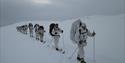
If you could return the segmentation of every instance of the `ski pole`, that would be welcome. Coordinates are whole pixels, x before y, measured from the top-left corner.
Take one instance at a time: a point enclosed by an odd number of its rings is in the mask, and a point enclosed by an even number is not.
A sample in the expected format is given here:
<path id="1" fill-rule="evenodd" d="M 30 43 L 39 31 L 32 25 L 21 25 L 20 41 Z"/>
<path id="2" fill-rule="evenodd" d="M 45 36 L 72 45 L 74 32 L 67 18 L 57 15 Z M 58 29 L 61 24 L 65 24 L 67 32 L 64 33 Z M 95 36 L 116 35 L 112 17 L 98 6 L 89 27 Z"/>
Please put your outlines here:
<path id="1" fill-rule="evenodd" d="M 93 63 L 96 63 L 95 52 L 95 37 L 93 37 Z"/>
<path id="2" fill-rule="evenodd" d="M 73 51 L 73 52 L 69 58 L 70 60 L 72 58 L 76 51 L 77 51 L 78 47 Z"/>
<path id="3" fill-rule="evenodd" d="M 64 38 L 64 33 L 62 36 L 63 46 L 64 51 L 65 50 Z M 65 53 L 66 52 L 64 52 L 64 53 Z"/>

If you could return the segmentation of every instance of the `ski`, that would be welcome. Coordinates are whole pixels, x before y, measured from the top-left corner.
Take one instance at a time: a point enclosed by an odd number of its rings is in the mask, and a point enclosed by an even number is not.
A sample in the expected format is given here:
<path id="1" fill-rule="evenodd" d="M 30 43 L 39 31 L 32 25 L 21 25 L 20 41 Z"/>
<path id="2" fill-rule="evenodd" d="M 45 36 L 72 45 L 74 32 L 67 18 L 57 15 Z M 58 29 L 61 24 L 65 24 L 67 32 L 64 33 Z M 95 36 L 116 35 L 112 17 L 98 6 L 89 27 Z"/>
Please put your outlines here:
<path id="1" fill-rule="evenodd" d="M 85 63 L 87 62 L 77 60 L 77 63 Z"/>
<path id="2" fill-rule="evenodd" d="M 77 58 L 78 63 L 86 63 L 84 59 Z"/>
<path id="3" fill-rule="evenodd" d="M 80 61 L 80 63 L 85 63 L 87 62 Z"/>
<path id="4" fill-rule="evenodd" d="M 78 61 L 81 63 L 85 63 L 87 62 L 80 60 L 82 61 Z"/>
<path id="5" fill-rule="evenodd" d="M 46 41 L 41 41 L 43 42 L 39 41 L 44 44 L 46 43 Z"/>
<path id="6" fill-rule="evenodd" d="M 53 46 L 47 45 L 47 47 L 54 49 L 54 50 L 61 53 L 61 54 L 65 54 L 65 50 L 61 49 L 56 50 L 57 49 Z"/>
<path id="7" fill-rule="evenodd" d="M 55 51 L 58 51 L 63 54 L 65 54 L 65 51 L 62 49 L 59 49 Z"/>

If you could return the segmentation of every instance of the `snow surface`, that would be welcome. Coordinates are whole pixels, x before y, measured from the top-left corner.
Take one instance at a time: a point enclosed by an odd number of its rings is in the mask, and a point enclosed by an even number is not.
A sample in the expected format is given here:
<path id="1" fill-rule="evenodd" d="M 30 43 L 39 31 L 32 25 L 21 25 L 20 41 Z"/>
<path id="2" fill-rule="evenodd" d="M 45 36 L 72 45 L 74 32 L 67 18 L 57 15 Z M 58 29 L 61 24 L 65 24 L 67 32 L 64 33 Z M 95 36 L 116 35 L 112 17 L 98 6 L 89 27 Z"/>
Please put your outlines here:
<path id="1" fill-rule="evenodd" d="M 72 20 L 60 21 L 30 21 L 17 23 L 3 27 L 0 28 L 0 63 L 77 63 L 76 58 L 77 54 L 75 52 L 75 55 L 69 61 L 69 55 L 70 57 L 76 47 L 76 45 L 72 43 L 69 37 L 71 25 L 76 19 L 70 19 Z M 95 37 L 96 55 L 96 63 L 125 63 L 125 24 L 125 15 L 123 14 L 124 15 L 106 16 L 98 16 L 100 15 L 94 16 L 90 16 L 83 18 L 80 19 L 87 24 L 88 29 L 90 29 L 91 33 L 93 30 L 97 33 Z M 25 35 L 19 32 L 17 32 L 16 27 L 16 26 L 25 24 L 29 24 L 27 23 L 31 22 L 34 24 L 39 23 L 39 24 L 44 26 L 46 31 L 44 39 L 46 42 L 47 43 L 43 44 L 39 41 L 35 40 L 35 38 L 33 38 L 29 37 L 29 33 L 28 35 Z M 51 37 L 48 32 L 49 28 L 49 24 L 53 22 L 57 22 L 64 31 L 65 32 L 61 35 L 60 44 L 59 42 L 60 48 L 62 48 L 67 52 L 64 54 L 62 54 L 56 51 L 52 48 L 50 47 L 53 45 L 53 41 L 51 38 Z M 93 63 L 93 38 L 89 38 L 88 40 L 88 44 L 85 48 L 85 59 L 87 62 L 88 63 Z"/>

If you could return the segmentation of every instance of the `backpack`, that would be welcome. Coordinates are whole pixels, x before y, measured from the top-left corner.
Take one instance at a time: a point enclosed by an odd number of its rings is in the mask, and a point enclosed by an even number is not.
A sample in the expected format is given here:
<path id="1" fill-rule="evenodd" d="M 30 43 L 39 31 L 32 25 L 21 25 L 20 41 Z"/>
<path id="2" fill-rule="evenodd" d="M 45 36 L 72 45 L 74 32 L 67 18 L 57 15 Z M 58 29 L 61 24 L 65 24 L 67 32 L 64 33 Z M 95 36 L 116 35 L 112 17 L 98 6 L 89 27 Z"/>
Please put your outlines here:
<path id="1" fill-rule="evenodd" d="M 38 30 L 44 30 L 44 27 L 43 26 L 39 26 Z"/>
<path id="2" fill-rule="evenodd" d="M 35 24 L 34 26 L 35 32 L 37 32 L 40 25 L 39 24 Z"/>
<path id="3" fill-rule="evenodd" d="M 33 30 L 33 24 L 31 23 L 30 22 L 28 26 L 30 31 Z"/>
<path id="4" fill-rule="evenodd" d="M 33 27 L 33 24 L 31 23 L 29 23 L 29 27 Z"/>
<path id="5" fill-rule="evenodd" d="M 72 24 L 70 32 L 70 38 L 75 45 L 77 42 L 75 38 L 76 32 L 76 31 L 81 24 L 82 21 L 79 19 L 75 21 L 72 23 Z"/>
<path id="6" fill-rule="evenodd" d="M 49 27 L 49 31 L 50 35 L 54 36 L 54 34 L 52 34 L 52 31 L 54 27 L 56 24 L 55 23 L 51 23 Z"/>

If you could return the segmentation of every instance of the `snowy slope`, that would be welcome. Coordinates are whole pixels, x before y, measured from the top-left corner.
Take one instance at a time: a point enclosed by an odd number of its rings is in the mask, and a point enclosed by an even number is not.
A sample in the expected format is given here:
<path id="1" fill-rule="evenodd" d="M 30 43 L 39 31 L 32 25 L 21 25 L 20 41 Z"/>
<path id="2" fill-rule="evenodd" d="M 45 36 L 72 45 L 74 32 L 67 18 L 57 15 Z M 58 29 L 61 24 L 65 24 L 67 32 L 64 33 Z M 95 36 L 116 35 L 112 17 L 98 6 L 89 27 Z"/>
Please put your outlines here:
<path id="1" fill-rule="evenodd" d="M 16 31 L 16 26 L 26 24 L 27 24 L 31 21 L 17 23 L 3 27 L 0 28 L 0 63 L 76 63 L 76 53 L 70 61 L 68 58 L 72 53 L 76 47 L 76 45 L 72 43 L 70 39 L 69 38 L 70 30 L 72 22 L 73 22 L 77 19 L 71 19 L 73 20 L 60 21 L 62 22 L 56 21 L 32 21 L 33 25 L 34 24 L 38 23 L 44 26 L 46 31 L 44 40 L 48 43 L 43 44 L 33 38 L 30 38 L 29 35 L 25 35 L 21 33 Z M 119 15 L 115 16 L 91 16 L 83 18 L 81 18 L 83 22 L 85 22 L 90 30 L 91 31 L 93 31 L 94 30 L 97 34 L 95 38 L 96 38 L 96 63 L 125 63 L 125 45 L 125 27 L 125 15 Z M 64 33 L 63 33 L 59 44 L 61 49 L 62 48 L 67 52 L 64 54 L 62 54 L 56 51 L 52 48 L 51 47 L 53 43 L 51 42 L 53 41 L 49 35 L 48 30 L 49 25 L 51 22 L 55 22 L 59 23 L 60 27 L 64 30 Z M 85 49 L 85 56 L 87 63 L 93 63 L 93 38 L 89 38 L 87 47 Z M 64 41 L 64 46 L 63 44 Z"/>

